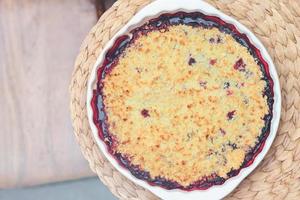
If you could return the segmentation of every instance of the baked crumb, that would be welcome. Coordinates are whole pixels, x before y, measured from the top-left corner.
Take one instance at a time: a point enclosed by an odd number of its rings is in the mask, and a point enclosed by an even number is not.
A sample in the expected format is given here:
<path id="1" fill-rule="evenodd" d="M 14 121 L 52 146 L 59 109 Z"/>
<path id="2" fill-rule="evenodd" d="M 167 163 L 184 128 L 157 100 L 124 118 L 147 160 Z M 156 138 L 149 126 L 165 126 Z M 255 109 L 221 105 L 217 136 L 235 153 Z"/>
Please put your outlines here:
<path id="1" fill-rule="evenodd" d="M 165 180 L 170 180 L 186 187 L 205 177 L 216 177 L 227 178 L 229 173 L 240 168 L 244 162 L 247 150 L 254 147 L 265 123 L 264 118 L 269 112 L 267 98 L 262 95 L 267 83 L 262 79 L 263 75 L 258 64 L 245 47 L 235 41 L 231 35 L 221 32 L 216 28 L 207 29 L 185 25 L 174 25 L 162 30 L 155 30 L 141 35 L 124 50 L 117 63 L 102 80 L 103 103 L 107 117 L 106 124 L 115 124 L 107 128 L 117 142 L 114 151 L 130 158 L 130 163 L 135 166 L 139 166 L 142 171 L 149 172 L 150 178 L 161 177 Z"/>

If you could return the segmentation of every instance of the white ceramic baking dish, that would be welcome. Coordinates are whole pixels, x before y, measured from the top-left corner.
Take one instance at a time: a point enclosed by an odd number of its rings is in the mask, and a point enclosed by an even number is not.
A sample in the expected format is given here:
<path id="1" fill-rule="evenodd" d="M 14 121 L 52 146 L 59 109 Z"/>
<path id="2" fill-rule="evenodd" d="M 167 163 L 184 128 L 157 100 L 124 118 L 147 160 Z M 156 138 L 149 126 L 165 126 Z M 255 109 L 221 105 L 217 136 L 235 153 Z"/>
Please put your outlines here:
<path id="1" fill-rule="evenodd" d="M 270 147 L 275 137 L 279 123 L 281 108 L 281 96 L 279 82 L 275 67 L 268 53 L 262 43 L 256 38 L 254 34 L 236 20 L 228 16 L 202 0 L 156 0 L 142 9 L 132 17 L 132 18 L 125 26 L 120 29 L 105 46 L 94 65 L 88 82 L 87 93 L 87 109 L 90 126 L 94 137 L 101 151 L 116 169 L 126 177 L 135 183 L 149 190 L 162 199 L 179 200 L 208 199 L 210 200 L 223 198 L 239 185 L 241 181 L 251 173 L 263 159 Z M 93 95 L 93 89 L 95 89 L 95 84 L 97 80 L 97 70 L 102 63 L 107 50 L 111 48 L 118 37 L 128 33 L 130 30 L 143 24 L 151 18 L 154 18 L 163 13 L 174 13 L 179 11 L 192 12 L 198 11 L 204 14 L 212 16 L 217 16 L 226 22 L 234 25 L 241 33 L 245 33 L 255 47 L 259 49 L 265 61 L 268 62 L 270 74 L 274 82 L 274 95 L 273 116 L 270 133 L 262 150 L 257 156 L 252 164 L 248 167 L 242 169 L 238 175 L 228 179 L 224 184 L 213 186 L 206 190 L 201 190 L 185 191 L 177 189 L 172 190 L 168 190 L 158 186 L 152 186 L 142 180 L 136 178 L 125 168 L 120 165 L 108 151 L 104 142 L 99 138 L 97 128 L 93 121 L 93 110 L 91 106 L 91 102 Z"/>

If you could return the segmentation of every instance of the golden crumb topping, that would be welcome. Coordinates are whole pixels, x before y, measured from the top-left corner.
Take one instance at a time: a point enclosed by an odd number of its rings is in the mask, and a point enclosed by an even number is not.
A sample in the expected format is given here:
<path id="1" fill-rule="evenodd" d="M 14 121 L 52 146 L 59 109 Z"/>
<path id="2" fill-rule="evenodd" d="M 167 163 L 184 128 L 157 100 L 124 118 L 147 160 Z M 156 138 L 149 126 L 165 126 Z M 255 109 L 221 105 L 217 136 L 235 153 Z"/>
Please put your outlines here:
<path id="1" fill-rule="evenodd" d="M 182 25 L 169 26 L 167 32 L 153 31 L 139 37 L 130 46 L 126 48 L 116 64 L 103 80 L 103 100 L 107 117 L 108 129 L 118 142 L 115 150 L 127 156 L 132 164 L 139 165 L 142 170 L 148 171 L 153 178 L 159 176 L 179 183 L 186 186 L 204 177 L 214 174 L 226 178 L 228 173 L 233 169 L 239 169 L 242 164 L 249 149 L 254 147 L 265 123 L 263 118 L 268 112 L 267 97 L 263 97 L 262 93 L 266 85 L 265 81 L 261 79 L 263 75 L 258 65 L 245 47 L 238 43 L 228 34 L 220 32 L 217 28 L 207 29 Z"/>

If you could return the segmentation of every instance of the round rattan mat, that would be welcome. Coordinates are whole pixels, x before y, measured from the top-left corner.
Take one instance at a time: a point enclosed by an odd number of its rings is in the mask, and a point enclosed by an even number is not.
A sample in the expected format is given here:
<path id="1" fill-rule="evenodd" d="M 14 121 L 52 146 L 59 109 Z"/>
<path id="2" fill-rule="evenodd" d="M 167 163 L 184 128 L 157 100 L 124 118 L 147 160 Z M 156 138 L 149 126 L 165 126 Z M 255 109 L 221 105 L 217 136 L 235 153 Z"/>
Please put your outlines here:
<path id="1" fill-rule="evenodd" d="M 276 139 L 264 160 L 254 172 L 247 179 L 226 198 L 229 199 L 300 199 L 300 84 L 300 0 L 294 0 L 224 0 L 207 0 L 213 5 L 227 14 L 234 17 L 244 24 L 258 36 L 267 48 L 275 63 L 280 79 L 282 91 L 282 113 L 280 125 Z M 85 158 L 88 160 L 91 168 L 111 191 L 116 196 L 120 199 L 136 199 L 140 200 L 151 199 L 158 199 L 154 195 L 128 180 L 112 167 L 99 150 L 92 136 L 86 113 L 86 87 L 90 72 L 98 56 L 106 42 L 140 9 L 152 0 L 119 0 L 108 10 L 102 15 L 98 22 L 92 29 L 81 46 L 80 52 L 76 60 L 70 88 L 71 98 L 71 113 L 75 135 Z"/>

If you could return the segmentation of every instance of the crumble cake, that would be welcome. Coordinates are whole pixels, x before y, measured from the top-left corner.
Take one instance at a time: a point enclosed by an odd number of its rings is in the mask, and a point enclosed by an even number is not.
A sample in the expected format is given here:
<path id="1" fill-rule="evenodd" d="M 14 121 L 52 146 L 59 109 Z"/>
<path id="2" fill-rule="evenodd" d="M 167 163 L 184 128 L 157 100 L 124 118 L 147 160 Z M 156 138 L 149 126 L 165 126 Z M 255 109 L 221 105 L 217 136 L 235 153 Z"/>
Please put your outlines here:
<path id="1" fill-rule="evenodd" d="M 130 34 L 119 37 L 112 48 L 107 52 L 103 64 L 99 66 L 97 88 L 94 92 L 92 103 L 94 114 L 94 122 L 97 126 L 100 138 L 105 142 L 110 153 L 137 178 L 145 180 L 150 184 L 160 186 L 169 189 L 180 189 L 185 190 L 206 189 L 214 185 L 221 185 L 228 179 L 238 174 L 241 169 L 250 165 L 261 150 L 269 133 L 272 116 L 273 98 L 273 83 L 268 70 L 268 66 L 257 48 L 253 46 L 245 34 L 241 34 L 234 26 L 225 22 L 219 18 L 198 13 L 179 12 L 174 14 L 164 14 L 131 31 Z"/>

